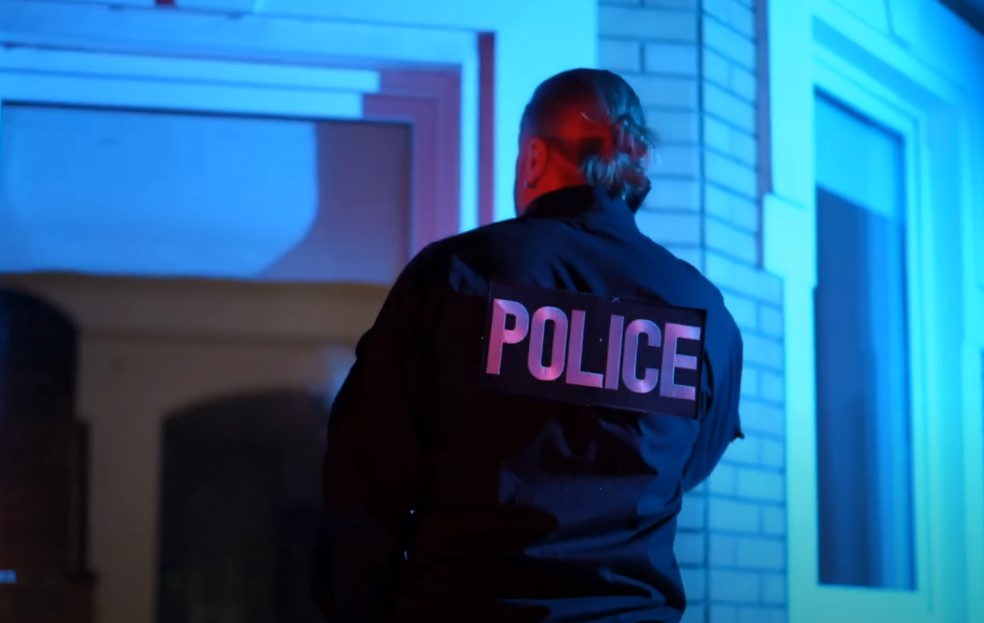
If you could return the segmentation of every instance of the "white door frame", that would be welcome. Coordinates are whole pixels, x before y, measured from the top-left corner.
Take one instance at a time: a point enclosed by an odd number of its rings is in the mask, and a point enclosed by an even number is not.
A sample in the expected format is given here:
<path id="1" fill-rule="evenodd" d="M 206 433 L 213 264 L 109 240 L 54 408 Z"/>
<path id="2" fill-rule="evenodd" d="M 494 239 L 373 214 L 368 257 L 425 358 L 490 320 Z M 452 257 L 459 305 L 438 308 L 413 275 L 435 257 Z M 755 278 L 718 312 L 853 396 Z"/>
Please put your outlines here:
<path id="1" fill-rule="evenodd" d="M 881 3 L 837 3 L 833 0 L 774 0 L 769 7 L 772 192 L 765 197 L 763 230 L 766 268 L 784 278 L 785 305 L 790 622 L 887 620 L 944 623 L 984 620 L 983 605 L 971 588 L 984 584 L 984 459 L 982 452 L 981 367 L 984 275 L 975 275 L 975 254 L 984 251 L 974 232 L 982 231 L 972 198 L 984 195 L 984 183 L 973 173 L 984 168 L 982 115 L 974 106 L 984 95 L 984 82 L 962 58 L 984 58 L 984 41 L 933 2 L 890 0 L 891 12 Z M 913 593 L 820 586 L 818 581 L 814 337 L 813 290 L 816 284 L 816 236 L 813 101 L 817 88 L 903 136 L 906 150 L 907 245 L 912 371 L 914 511 L 918 587 Z"/>

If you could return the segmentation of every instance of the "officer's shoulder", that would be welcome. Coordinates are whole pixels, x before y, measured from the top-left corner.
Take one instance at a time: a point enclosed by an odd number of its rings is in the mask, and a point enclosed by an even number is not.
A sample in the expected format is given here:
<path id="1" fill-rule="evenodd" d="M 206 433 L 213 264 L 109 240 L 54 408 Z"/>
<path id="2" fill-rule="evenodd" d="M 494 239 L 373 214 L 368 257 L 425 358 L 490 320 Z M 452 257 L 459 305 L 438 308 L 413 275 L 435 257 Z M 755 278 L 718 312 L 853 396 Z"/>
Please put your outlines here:
<path id="1" fill-rule="evenodd" d="M 433 277 L 435 273 L 444 272 L 451 258 L 461 249 L 473 247 L 477 239 L 477 232 L 485 228 L 479 228 L 430 242 L 414 256 L 402 271 L 400 280 L 407 281 L 416 281 Z"/>
<path id="2" fill-rule="evenodd" d="M 426 262 L 431 265 L 439 264 L 444 260 L 463 251 L 484 252 L 489 253 L 499 250 L 503 250 L 502 244 L 515 240 L 522 235 L 530 233 L 531 228 L 529 223 L 520 219 L 514 218 L 481 226 L 465 232 L 447 237 L 431 243 L 419 254 L 422 262 Z"/>
<path id="3" fill-rule="evenodd" d="M 516 236 L 523 232 L 535 229 L 537 222 L 531 219 L 522 219 L 514 217 L 512 218 L 487 224 L 447 239 L 450 246 L 463 246 L 481 241 L 494 240 L 504 237 Z"/>
<path id="4" fill-rule="evenodd" d="M 724 295 L 720 288 L 702 273 L 699 269 L 689 262 L 677 256 L 660 244 L 653 242 L 654 251 L 661 257 L 663 267 L 672 267 L 671 272 L 675 277 L 687 283 L 690 291 L 696 295 L 696 302 L 699 306 L 709 310 L 716 309 L 721 311 L 734 331 L 738 331 L 738 326 L 727 307 Z"/>
<path id="5" fill-rule="evenodd" d="M 696 288 L 699 295 L 714 301 L 722 300 L 722 295 L 719 289 L 694 265 L 678 256 L 661 244 L 640 232 L 643 243 L 648 249 L 651 259 L 648 264 L 648 269 L 656 268 L 656 273 L 661 277 L 668 277 L 675 280 L 683 280 L 692 288 Z"/>

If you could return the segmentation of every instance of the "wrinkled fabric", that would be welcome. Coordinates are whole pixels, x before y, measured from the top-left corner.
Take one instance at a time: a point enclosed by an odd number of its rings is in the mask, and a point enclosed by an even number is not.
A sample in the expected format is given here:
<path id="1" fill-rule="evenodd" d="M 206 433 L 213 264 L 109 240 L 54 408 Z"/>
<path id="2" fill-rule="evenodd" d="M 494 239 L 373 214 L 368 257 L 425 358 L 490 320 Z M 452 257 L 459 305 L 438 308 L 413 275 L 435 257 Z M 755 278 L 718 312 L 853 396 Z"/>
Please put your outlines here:
<path id="1" fill-rule="evenodd" d="M 588 186 L 544 194 L 522 216 L 434 243 L 416 256 L 397 280 L 375 322 L 358 344 L 356 361 L 332 409 L 323 478 L 326 521 L 315 562 L 314 595 L 331 622 L 676 622 L 687 603 L 672 546 L 683 494 L 707 478 L 730 443 L 741 435 L 738 410 L 742 359 L 742 337 L 718 290 L 696 270 L 641 233 L 628 206 Z M 540 399 L 489 390 L 481 382 L 490 283 L 584 293 L 707 310 L 697 419 Z"/>

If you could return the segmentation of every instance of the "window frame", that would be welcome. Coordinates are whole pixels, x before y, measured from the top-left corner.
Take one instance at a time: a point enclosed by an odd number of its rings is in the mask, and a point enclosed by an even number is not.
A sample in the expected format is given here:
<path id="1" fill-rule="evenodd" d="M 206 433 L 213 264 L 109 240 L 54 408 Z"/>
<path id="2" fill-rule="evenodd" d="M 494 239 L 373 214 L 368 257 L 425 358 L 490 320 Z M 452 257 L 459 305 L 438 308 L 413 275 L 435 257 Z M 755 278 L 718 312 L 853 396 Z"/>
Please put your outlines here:
<path id="1" fill-rule="evenodd" d="M 200 59 L 145 58 L 129 54 L 13 48 L 0 51 L 0 132 L 2 128 L 2 107 L 6 104 L 83 106 L 109 109 L 267 117 L 307 120 L 312 122 L 341 120 L 403 123 L 438 140 L 412 142 L 412 158 L 423 164 L 411 167 L 410 228 L 407 260 L 430 241 L 462 231 L 463 208 L 471 213 L 478 210 L 476 203 L 460 204 L 462 177 L 476 184 L 478 175 L 462 176 L 456 169 L 446 176 L 434 163 L 459 155 L 461 134 L 438 117 L 442 109 L 455 108 L 445 115 L 452 119 L 460 113 L 460 95 L 452 90 L 460 82 L 454 73 L 338 66 L 314 68 L 270 65 L 265 63 Z M 414 92 L 392 76 L 411 75 L 428 91 Z M 377 102 L 386 99 L 389 109 L 380 112 Z"/>
<path id="2" fill-rule="evenodd" d="M 959 29 L 953 33 L 961 45 L 941 45 L 930 52 L 943 56 L 926 60 L 911 51 L 928 54 L 923 40 L 910 47 L 899 45 L 898 38 L 925 36 L 933 44 L 932 36 L 951 26 L 937 13 L 921 16 L 926 23 L 891 35 L 834 0 L 815 0 L 809 3 L 769 3 L 772 190 L 763 200 L 763 244 L 766 269 L 784 278 L 786 352 L 788 552 L 790 622 L 812 621 L 817 613 L 847 621 L 872 620 L 873 615 L 898 621 L 943 622 L 965 620 L 984 614 L 984 609 L 971 587 L 984 582 L 984 520 L 984 457 L 981 452 L 981 330 L 973 321 L 984 316 L 983 275 L 975 275 L 974 207 L 971 199 L 982 185 L 971 173 L 984 163 L 981 147 L 971 139 L 981 136 L 982 114 L 971 106 L 975 93 L 984 93 L 982 81 L 947 64 L 963 46 L 982 46 Z M 903 136 L 904 150 L 912 419 L 913 501 L 917 590 L 913 592 L 818 585 L 815 363 L 813 289 L 816 284 L 816 239 L 813 104 L 816 89 Z M 959 347 L 944 319 L 955 316 L 940 294 L 945 290 L 939 274 L 963 275 L 959 283 L 963 328 Z M 949 216 L 965 224 L 956 234 L 960 248 L 939 242 L 945 223 L 933 206 L 952 205 Z M 892 15 L 912 18 L 911 6 L 892 0 Z M 951 284 L 950 308 L 957 297 Z M 963 458 L 956 466 L 950 457 L 955 454 Z M 918 9 L 933 12 L 925 2 Z"/>
<path id="3" fill-rule="evenodd" d="M 912 482 L 914 576 L 917 590 L 911 591 L 822 585 L 815 579 L 814 597 L 825 603 L 835 603 L 844 610 L 831 615 L 846 617 L 858 612 L 878 612 L 900 622 L 916 613 L 924 615 L 930 613 L 929 564 L 929 503 L 928 476 L 931 469 L 927 461 L 926 432 L 928 425 L 930 387 L 918 380 L 927 378 L 930 372 L 925 364 L 927 343 L 926 333 L 930 328 L 926 306 L 926 269 L 921 259 L 927 257 L 925 236 L 926 210 L 917 185 L 924 145 L 919 136 L 923 123 L 920 112 L 893 97 L 890 91 L 865 79 L 854 66 L 821 47 L 814 55 L 815 98 L 821 92 L 831 99 L 898 135 L 902 142 L 902 165 L 905 224 L 906 290 L 909 374 L 912 383 L 909 388 Z M 789 507 L 811 508 L 809 527 L 811 538 L 801 538 L 790 529 L 791 549 L 809 542 L 817 543 L 817 494 L 815 483 L 811 492 L 799 486 L 790 491 Z M 812 454 L 813 472 L 816 473 L 816 439 L 808 450 Z M 811 417 L 816 418 L 815 391 Z M 813 545 L 810 552 L 816 558 L 817 545 Z M 813 563 L 814 570 L 818 575 L 818 563 Z M 813 239 L 817 236 L 814 220 Z"/>

